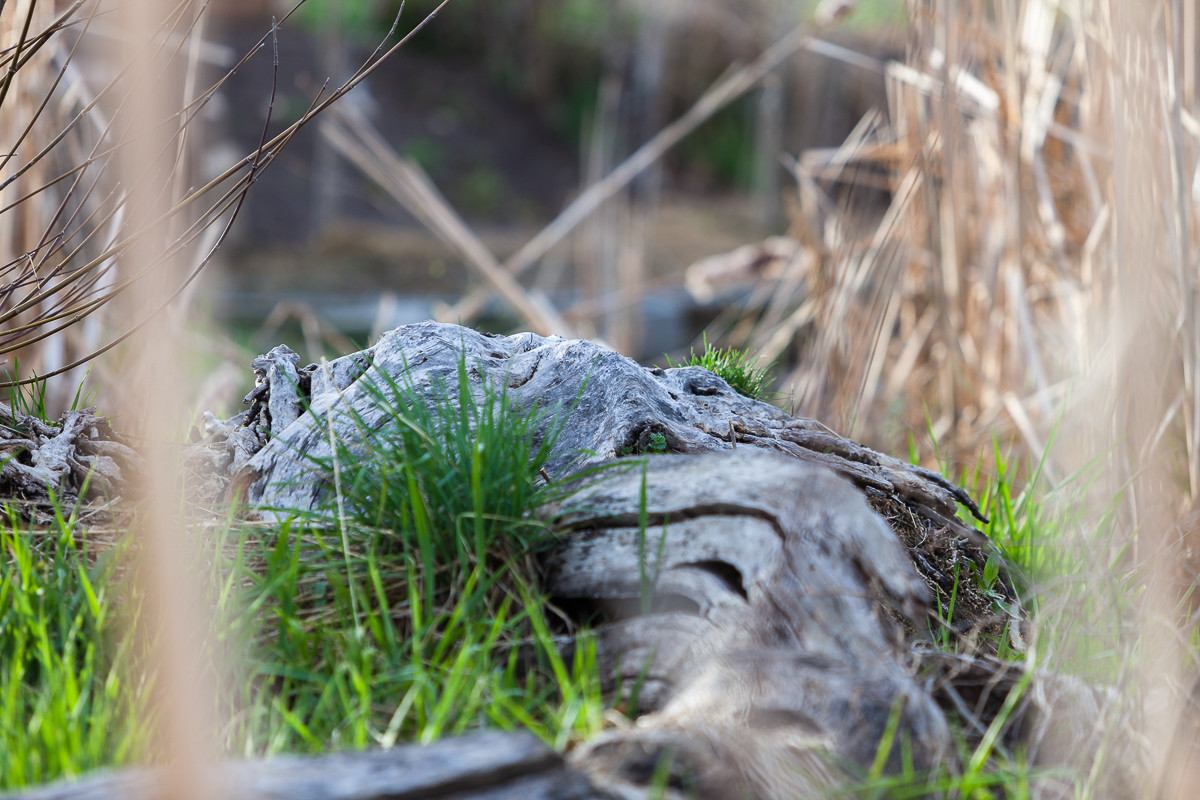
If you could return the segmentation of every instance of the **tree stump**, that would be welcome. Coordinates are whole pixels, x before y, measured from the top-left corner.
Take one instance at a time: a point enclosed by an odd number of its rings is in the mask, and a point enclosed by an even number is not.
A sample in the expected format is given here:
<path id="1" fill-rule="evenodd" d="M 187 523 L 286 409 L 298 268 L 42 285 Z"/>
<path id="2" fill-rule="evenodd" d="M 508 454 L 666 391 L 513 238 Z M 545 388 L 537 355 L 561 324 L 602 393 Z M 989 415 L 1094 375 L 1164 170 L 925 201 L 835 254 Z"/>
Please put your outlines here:
<path id="1" fill-rule="evenodd" d="M 952 563 L 983 568 L 991 549 L 983 534 L 958 518 L 958 505 L 983 520 L 967 493 L 938 475 L 841 438 L 819 423 L 745 397 L 700 367 L 649 369 L 593 343 L 525 334 L 500 338 L 452 325 L 425 323 L 393 329 L 371 348 L 324 364 L 299 367 L 299 357 L 281 345 L 253 362 L 259 386 L 246 398 L 252 409 L 224 423 L 210 418 L 205 447 L 225 449 L 231 488 L 264 516 L 319 511 L 331 487 L 312 464 L 331 455 L 330 439 L 358 442 L 385 421 L 376 401 L 381 387 L 401 385 L 426 398 L 479 403 L 485 385 L 504 389 L 518 411 L 536 406 L 567 419 L 547 468 L 555 477 L 626 454 L 665 449 L 582 489 L 560 522 L 561 543 L 544 564 L 546 586 L 565 613 L 595 624 L 598 652 L 615 698 L 640 687 L 638 725 L 606 734 L 572 754 L 570 762 L 600 784 L 645 790 L 664 758 L 671 761 L 670 785 L 707 797 L 804 795 L 872 764 L 889 729 L 897 743 L 882 763 L 898 766 L 902 740 L 916 765 L 933 766 L 950 745 L 945 709 L 961 704 L 950 680 L 917 679 L 918 664 L 977 680 L 980 675 L 945 653 L 926 659 L 930 600 L 957 597 L 954 626 L 1008 626 L 1015 647 L 1020 645 L 1020 612 L 1003 571 L 995 589 L 1011 601 L 1011 617 L 996 621 L 991 598 L 973 597 L 970 585 L 949 580 Z M 989 666 L 996 697 L 1002 698 L 1017 674 Z M 466 363 L 472 397 L 455 397 L 459 364 Z"/>

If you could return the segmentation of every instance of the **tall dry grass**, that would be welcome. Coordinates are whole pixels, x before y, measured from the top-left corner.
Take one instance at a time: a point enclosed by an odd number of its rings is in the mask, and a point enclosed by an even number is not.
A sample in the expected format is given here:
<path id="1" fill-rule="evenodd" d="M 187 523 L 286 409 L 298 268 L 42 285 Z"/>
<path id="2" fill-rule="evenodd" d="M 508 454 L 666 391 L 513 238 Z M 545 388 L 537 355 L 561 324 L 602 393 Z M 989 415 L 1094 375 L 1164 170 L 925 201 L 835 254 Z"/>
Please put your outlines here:
<path id="1" fill-rule="evenodd" d="M 903 451 L 908 433 L 928 430 L 957 465 L 971 465 L 976 454 L 1015 437 L 1033 457 L 1041 457 L 1052 437 L 1073 447 L 1058 447 L 1052 466 L 1061 477 L 1081 464 L 1070 452 L 1098 419 L 1077 411 L 1087 397 L 1133 398 L 1127 388 L 1139 386 L 1138 403 L 1120 401 L 1117 430 L 1145 415 L 1123 447 L 1144 460 L 1160 453 L 1183 478 L 1174 508 L 1180 510 L 1198 488 L 1196 366 L 1194 179 L 1196 161 L 1195 74 L 1195 3 L 937 2 L 910 3 L 911 35 L 906 59 L 882 64 L 889 107 L 868 115 L 841 148 L 803 153 L 792 164 L 797 187 L 792 229 L 804 244 L 803 293 L 777 297 L 765 324 L 745 327 L 739 338 L 770 361 L 801 342 L 786 378 L 797 410 L 889 450 Z M 867 224 L 845 194 L 884 186 L 891 202 Z"/>
<path id="2" fill-rule="evenodd" d="M 786 380 L 796 410 L 882 448 L 902 452 L 914 431 L 919 444 L 936 440 L 953 473 L 990 459 L 994 442 L 1016 442 L 1016 459 L 1043 466 L 1053 483 L 1067 486 L 1084 511 L 1055 546 L 1070 550 L 1094 597 L 1114 596 L 1084 613 L 1075 587 L 1046 595 L 1041 627 L 1122 633 L 1111 681 L 1123 690 L 1100 723 L 1119 726 L 1122 755 L 1151 795 L 1161 778 L 1161 796 L 1193 796 L 1200 786 L 1172 777 L 1194 747 L 1187 688 L 1197 675 L 1195 635 L 1196 523 L 1187 521 L 1200 489 L 1200 317 L 1197 309 L 1200 124 L 1197 120 L 1196 3 L 1191 0 L 1073 2 L 1054 0 L 967 2 L 925 0 L 908 4 L 912 27 L 906 59 L 886 64 L 887 113 L 869 115 L 841 149 L 803 154 L 792 164 L 798 188 L 792 226 L 805 247 L 793 266 L 805 293 L 765 302 L 760 323 L 742 326 L 742 341 L 771 361 L 799 343 Z M 833 192 L 868 188 L 882 185 L 890 191 L 890 204 L 869 224 L 839 202 Z M 1066 648 L 1051 655 L 1046 666 L 1071 672 L 1073 655 Z"/>

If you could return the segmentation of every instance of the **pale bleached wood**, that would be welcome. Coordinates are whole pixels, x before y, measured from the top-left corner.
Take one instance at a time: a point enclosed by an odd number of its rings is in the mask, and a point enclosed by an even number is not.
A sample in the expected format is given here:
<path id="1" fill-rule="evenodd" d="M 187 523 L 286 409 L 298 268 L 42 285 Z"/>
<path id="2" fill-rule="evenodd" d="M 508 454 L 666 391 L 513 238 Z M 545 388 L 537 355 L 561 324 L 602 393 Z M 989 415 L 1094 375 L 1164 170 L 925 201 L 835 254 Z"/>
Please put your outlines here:
<path id="1" fill-rule="evenodd" d="M 896 536 L 849 482 L 824 468 L 756 448 L 740 447 L 736 452 L 649 457 L 643 467 L 601 481 L 570 500 L 585 509 L 565 515 L 561 543 L 546 565 L 547 589 L 581 616 L 617 619 L 596 642 L 600 663 L 623 662 L 621 694 L 628 697 L 642 674 L 656 678 L 653 695 L 640 699 L 638 727 L 587 746 L 576 762 L 606 780 L 638 782 L 644 752 L 674 752 L 679 768 L 696 777 L 704 797 L 719 797 L 729 792 L 776 797 L 815 789 L 845 777 L 838 765 L 870 766 L 894 708 L 916 764 L 932 766 L 950 743 L 946 720 L 926 687 L 912 678 L 900 618 L 919 626 L 930 595 Z M 777 752 L 764 731 L 789 746 Z M 793 783 L 791 775 L 808 770 L 804 783 Z M 691 628 L 680 627 L 680 617 L 693 617 Z"/>
<path id="2" fill-rule="evenodd" d="M 246 762 L 229 762 L 212 767 L 217 784 L 226 787 L 224 797 L 236 800 L 413 800 L 437 797 L 465 800 L 606 800 L 612 796 L 598 790 L 578 772 L 565 766 L 561 757 L 534 736 L 527 733 L 484 732 L 459 738 L 445 739 L 426 746 L 413 745 L 389 750 L 343 753 L 309 757 L 286 756 Z M 7 800 L 165 800 L 173 795 L 159 783 L 159 773 L 151 769 L 136 769 L 93 775 L 7 796 Z"/>
<path id="3" fill-rule="evenodd" d="M 82 499 L 111 499 L 124 493 L 138 473 L 140 458 L 123 437 L 113 430 L 107 419 L 97 416 L 94 408 L 65 411 L 55 423 L 16 411 L 7 403 L 0 403 L 0 498 L 35 520 L 47 519 L 54 502 L 61 508 L 70 508 Z"/>
<path id="4" fill-rule="evenodd" d="M 244 453 L 249 446 L 244 431 L 266 426 L 273 436 L 249 457 L 230 462 L 235 484 L 252 505 L 299 511 L 318 510 L 328 489 L 313 464 L 330 456 L 329 435 L 321 426 L 330 420 L 336 438 L 353 443 L 386 422 L 376 398 L 391 385 L 410 385 L 427 397 L 439 386 L 455 391 L 458 361 L 468 364 L 473 393 L 479 395 L 483 383 L 506 388 L 519 409 L 537 406 L 547 411 L 547 422 L 557 414 L 568 418 L 547 469 L 557 479 L 578 466 L 615 459 L 625 449 L 646 450 L 652 433 L 664 436 L 667 451 L 685 453 L 731 451 L 737 444 L 773 450 L 830 467 L 860 486 L 900 501 L 959 535 L 979 541 L 978 533 L 955 518 L 959 502 L 978 515 L 978 510 L 965 492 L 939 476 L 835 435 L 817 421 L 793 417 L 774 406 L 742 396 L 716 375 L 700 367 L 651 369 L 591 342 L 525 333 L 493 337 L 457 325 L 422 323 L 387 331 L 374 346 L 320 366 L 300 368 L 298 383 L 288 369 L 294 358 L 279 348 L 255 361 L 259 384 L 250 416 L 210 425 L 210 432 L 236 440 Z M 281 417 L 295 420 L 281 430 L 277 420 Z"/>

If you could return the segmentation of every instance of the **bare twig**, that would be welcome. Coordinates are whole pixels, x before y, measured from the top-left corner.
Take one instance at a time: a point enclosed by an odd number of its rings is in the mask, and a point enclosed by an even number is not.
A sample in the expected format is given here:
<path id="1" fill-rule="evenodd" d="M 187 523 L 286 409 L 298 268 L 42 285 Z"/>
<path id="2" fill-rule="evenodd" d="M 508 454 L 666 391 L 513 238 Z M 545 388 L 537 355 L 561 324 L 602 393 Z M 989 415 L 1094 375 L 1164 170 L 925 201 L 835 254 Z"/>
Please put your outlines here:
<path id="1" fill-rule="evenodd" d="M 95 96 L 87 97 L 60 125 L 49 118 L 49 102 L 72 67 L 73 55 L 100 6 L 79 0 L 35 34 L 33 14 L 27 15 L 22 32 L 7 56 L 10 66 L 29 65 L 32 54 L 81 21 L 72 16 L 83 13 L 80 34 L 62 60 L 45 94 L 0 157 L 6 164 L 36 129 L 48 142 L 5 179 L 0 188 L 20 186 L 19 197 L 2 204 L 6 211 L 33 208 L 29 201 L 44 192 L 61 190 L 54 213 L 42 224 L 39 240 L 17 250 L 26 254 L 3 268 L 15 272 L 0 299 L 0 353 L 17 352 L 52 339 L 99 311 L 134 284 L 155 274 L 155 259 L 144 259 L 139 270 L 118 276 L 114 270 L 126 253 L 167 222 L 179 229 L 158 245 L 161 259 L 172 258 L 194 246 L 212 226 L 221 225 L 219 235 L 207 238 L 206 251 L 195 256 L 192 269 L 165 295 L 162 302 L 119 333 L 49 370 L 43 368 L 37 380 L 62 374 L 112 349 L 179 297 L 211 259 L 225 239 L 244 201 L 245 193 L 299 130 L 378 68 L 381 62 L 402 47 L 446 5 L 446 0 L 386 50 L 383 42 L 345 82 L 328 93 L 322 88 L 301 118 L 270 139 L 265 129 L 256 150 L 207 184 L 174 198 L 166 195 L 190 183 L 181 178 L 188 127 L 211 97 L 244 64 L 278 36 L 278 24 L 292 15 L 301 0 L 213 86 L 197 94 L 189 78 L 181 109 L 158 121 L 153 129 L 130 135 L 99 115 L 102 102 L 113 100 L 118 113 L 130 95 L 115 99 L 129 77 L 127 64 Z M 181 56 L 188 42 L 197 42 L 196 29 L 206 10 L 188 16 L 189 2 L 177 3 L 150 41 L 137 44 L 142 57 L 167 63 Z M 162 147 L 147 153 L 133 185 L 115 183 L 110 168 L 114 158 L 152 137 L 158 136 Z M 134 227 L 127 224 L 124 210 L 131 193 L 141 192 L 145 183 L 160 193 L 154 204 L 163 210 Z M 72 158 L 49 179 L 27 183 L 37 169 L 82 137 L 85 159 Z M 12 72 L 0 87 L 0 103 L 4 102 Z M 198 51 L 194 44 L 187 52 L 192 64 Z M 0 384 L 0 386 L 31 382 L 32 377 Z M 156 85 L 163 80 L 164 69 L 152 77 Z"/>
<path id="2" fill-rule="evenodd" d="M 436 189 L 428 177 L 413 160 L 400 158 L 367 120 L 336 109 L 322 123 L 321 132 L 338 152 L 349 160 L 422 221 L 432 231 L 461 254 L 467 262 L 534 331 L 543 335 L 571 335 L 571 328 L 546 300 L 541 301 L 526 291 L 500 263 Z"/>

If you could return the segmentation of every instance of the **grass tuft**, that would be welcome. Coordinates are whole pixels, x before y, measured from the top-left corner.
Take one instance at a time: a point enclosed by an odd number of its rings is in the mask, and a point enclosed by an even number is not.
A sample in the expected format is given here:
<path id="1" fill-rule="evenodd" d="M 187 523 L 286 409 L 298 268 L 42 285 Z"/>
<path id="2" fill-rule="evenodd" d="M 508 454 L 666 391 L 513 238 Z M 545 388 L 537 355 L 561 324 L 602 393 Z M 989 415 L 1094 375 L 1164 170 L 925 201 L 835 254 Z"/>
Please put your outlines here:
<path id="1" fill-rule="evenodd" d="M 766 396 L 766 388 L 770 383 L 769 367 L 760 369 L 753 366 L 754 361 L 747 352 L 731 348 L 721 349 L 709 344 L 706 334 L 703 339 L 704 351 L 699 355 L 692 349 L 689 359 L 683 363 L 674 363 L 670 357 L 666 356 L 668 367 L 673 368 L 684 366 L 700 366 L 712 372 L 721 378 L 740 394 L 755 400 L 764 400 Z"/>
<path id="2" fill-rule="evenodd" d="M 219 689 L 216 740 L 225 753 L 239 757 L 424 742 L 482 727 L 529 730 L 560 750 L 601 730 L 605 709 L 594 642 L 588 630 L 565 630 L 536 583 L 534 553 L 548 541 L 548 524 L 534 517 L 540 504 L 565 498 L 569 487 L 542 476 L 561 421 L 538 409 L 521 411 L 506 393 L 486 387 L 472 395 L 465 364 L 460 364 L 455 391 L 472 402 L 456 405 L 447 387 L 431 387 L 433 399 L 420 397 L 412 386 L 385 385 L 375 398 L 387 413 L 378 435 L 364 448 L 340 442 L 325 467 L 337 465 L 344 478 L 330 504 L 345 510 L 333 527 L 327 518 L 296 518 L 267 529 L 227 524 L 215 531 L 188 530 L 205 543 L 197 568 L 208 568 L 213 627 L 206 645 Z M 149 688 L 156 680 L 139 648 L 153 637 L 133 637 L 142 602 L 121 566 L 121 547 L 98 555 L 79 546 L 72 514 L 57 513 L 51 531 L 22 530 L 15 519 L 0 535 L 0 747 L 5 754 L 0 790 L 15 789 L 96 768 L 143 761 L 149 751 Z"/>
<path id="3" fill-rule="evenodd" d="M 425 397 L 414 385 L 401 385 L 386 375 L 382 386 L 370 385 L 373 404 L 385 414 L 382 426 L 374 426 L 351 410 L 355 427 L 371 434 L 361 442 L 334 441 L 335 456 L 318 464 L 326 474 L 341 471 L 340 498 L 351 522 L 360 529 L 378 531 L 386 552 L 420 552 L 439 564 L 466 563 L 485 564 L 496 557 L 503 561 L 513 554 L 528 552 L 546 541 L 547 526 L 532 515 L 535 510 L 561 495 L 563 485 L 542 477 L 563 424 L 533 404 L 526 412 L 515 407 L 511 395 L 485 384 L 476 398 L 465 363 L 460 359 L 454 387 L 434 383 Z"/>
<path id="4" fill-rule="evenodd" d="M 0 791 L 13 789 L 104 766 L 118 765 L 138 760 L 144 753 L 148 728 L 148 698 L 138 674 L 134 637 L 121 635 L 136 624 L 136 606 L 118 601 L 113 581 L 124 551 L 119 547 L 88 556 L 86 537 L 78 537 L 69 519 L 56 512 L 59 529 L 46 531 L 24 525 L 10 510 L 6 524 L 0 527 L 0 753 L 4 753 L 0 775 Z"/>

